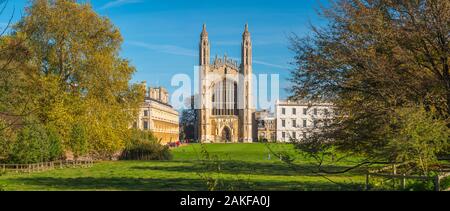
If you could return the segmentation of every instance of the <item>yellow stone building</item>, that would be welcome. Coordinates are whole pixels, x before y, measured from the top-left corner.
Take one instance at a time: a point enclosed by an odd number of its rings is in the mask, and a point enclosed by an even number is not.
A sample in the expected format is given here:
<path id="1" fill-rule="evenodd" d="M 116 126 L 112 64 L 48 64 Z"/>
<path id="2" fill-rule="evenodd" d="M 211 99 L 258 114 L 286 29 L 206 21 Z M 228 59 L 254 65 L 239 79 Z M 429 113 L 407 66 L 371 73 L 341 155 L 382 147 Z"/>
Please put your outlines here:
<path id="1" fill-rule="evenodd" d="M 161 87 L 153 88 L 151 86 L 146 94 L 145 102 L 142 105 L 140 109 L 138 120 L 134 125 L 135 128 L 146 131 L 151 131 L 159 140 L 160 138 L 162 145 L 170 142 L 175 142 L 179 140 L 179 114 L 169 103 L 169 93 L 165 88 Z"/>

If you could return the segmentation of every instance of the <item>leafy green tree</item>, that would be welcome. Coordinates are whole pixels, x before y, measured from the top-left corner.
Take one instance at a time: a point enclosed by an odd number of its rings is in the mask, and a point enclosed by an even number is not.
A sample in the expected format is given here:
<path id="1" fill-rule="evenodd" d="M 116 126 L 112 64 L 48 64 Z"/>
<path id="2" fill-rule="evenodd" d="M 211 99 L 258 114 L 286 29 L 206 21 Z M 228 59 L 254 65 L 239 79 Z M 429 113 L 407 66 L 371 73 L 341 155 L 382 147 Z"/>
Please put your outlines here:
<path id="1" fill-rule="evenodd" d="M 88 137 L 86 129 L 83 125 L 79 124 L 74 124 L 71 131 L 69 143 L 70 144 L 70 148 L 76 160 L 79 156 L 81 156 L 87 154 L 88 150 Z"/>
<path id="2" fill-rule="evenodd" d="M 198 118 L 198 112 L 195 108 L 195 102 L 198 100 L 196 94 L 185 101 L 185 104 L 187 108 L 182 111 L 180 119 L 180 129 L 181 127 L 180 136 L 180 140 L 188 139 L 192 141 L 197 141 L 198 137 L 197 130 L 198 130 L 197 126 Z"/>
<path id="3" fill-rule="evenodd" d="M 431 169 L 431 165 L 437 163 L 438 158 L 437 155 L 449 149 L 450 145 L 449 140 L 450 129 L 447 127 L 446 122 L 436 119 L 421 107 L 417 108 L 414 107 L 410 108 L 400 108 L 397 112 L 398 116 L 391 121 L 392 137 L 389 137 L 389 141 L 386 146 L 385 151 L 391 152 L 392 160 L 401 163 L 410 162 L 415 165 L 421 174 L 428 175 Z"/>
<path id="4" fill-rule="evenodd" d="M 8 159 L 8 158 L 12 151 L 12 147 L 16 138 L 16 135 L 14 131 L 8 125 L 8 123 L 4 122 L 0 117 L 0 128 L 5 128 L 0 130 L 0 163 L 3 162 Z"/>
<path id="5" fill-rule="evenodd" d="M 48 128 L 47 126 L 46 130 L 47 134 L 47 139 L 46 143 L 48 146 L 47 150 L 48 156 L 45 160 L 50 161 L 60 160 L 65 157 L 64 156 L 64 151 L 62 143 L 61 137 L 57 131 L 53 128 Z"/>
<path id="6" fill-rule="evenodd" d="M 31 163 L 46 162 L 54 160 L 62 156 L 62 152 L 60 143 L 59 138 L 55 132 L 49 131 L 35 120 L 31 119 L 27 119 L 26 125 L 19 133 L 15 142 L 14 143 L 12 151 L 8 159 L 9 162 L 14 163 L 26 164 Z"/>
<path id="7" fill-rule="evenodd" d="M 20 103 L 28 105 L 26 110 L 33 111 L 30 115 L 37 116 L 40 122 L 47 127 L 55 128 L 61 138 L 65 149 L 69 149 L 73 146 L 70 142 L 73 125 L 82 120 L 88 130 L 89 152 L 99 158 L 109 158 L 123 148 L 130 137 L 129 126 L 133 120 L 143 96 L 139 91 L 138 87 L 128 84 L 135 70 L 126 59 L 120 58 L 119 54 L 122 38 L 119 31 L 107 18 L 101 17 L 95 13 L 90 5 L 69 0 L 58 0 L 54 1 L 40 0 L 34 0 L 26 9 L 26 13 L 19 23 L 14 26 L 10 43 L 21 41 L 23 48 L 11 50 L 15 54 L 26 54 L 23 67 L 18 71 L 13 73 L 19 76 L 23 75 L 24 88 L 17 85 L 19 92 L 14 94 L 9 87 L 5 94 L 9 99 L 19 95 L 28 100 Z M 5 84 L 22 84 L 7 77 Z M 20 102 L 11 104 L 16 106 Z"/>
<path id="8" fill-rule="evenodd" d="M 444 124 L 450 125 L 450 76 L 449 69 L 450 49 L 450 3 L 446 1 L 423 0 L 415 1 L 400 1 L 336 0 L 331 2 L 331 6 L 322 10 L 321 15 L 329 21 L 325 27 L 312 27 L 312 35 L 305 37 L 292 36 L 292 49 L 295 53 L 296 70 L 292 71 L 291 79 L 293 95 L 291 99 L 325 100 L 334 103 L 337 113 L 332 124 L 322 128 L 322 132 L 314 135 L 298 144 L 299 148 L 315 156 L 328 153 L 330 149 L 362 155 L 368 158 L 356 167 L 377 163 L 388 163 L 402 161 L 416 162 L 422 159 L 432 162 L 438 152 L 449 154 L 448 148 L 443 147 L 445 136 L 448 144 L 448 130 L 440 126 Z M 414 108 L 414 116 L 410 117 L 403 115 L 403 109 Z M 424 154 L 415 154 L 405 149 L 424 150 Z M 440 125 L 432 130 L 425 125 Z M 428 172 L 427 168 L 421 167 L 422 171 Z M 416 106 L 422 105 L 423 112 Z M 403 123 L 398 125 L 392 122 Z"/>

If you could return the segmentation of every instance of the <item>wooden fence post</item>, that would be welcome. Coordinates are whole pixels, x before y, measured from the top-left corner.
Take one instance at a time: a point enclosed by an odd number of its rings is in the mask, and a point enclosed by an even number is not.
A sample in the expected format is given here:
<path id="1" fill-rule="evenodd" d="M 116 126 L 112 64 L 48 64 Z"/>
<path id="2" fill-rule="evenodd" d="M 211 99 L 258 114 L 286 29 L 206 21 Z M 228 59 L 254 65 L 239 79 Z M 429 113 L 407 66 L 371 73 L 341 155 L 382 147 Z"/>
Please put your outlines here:
<path id="1" fill-rule="evenodd" d="M 368 191 L 369 189 L 370 177 L 370 173 L 367 173 L 366 175 L 366 179 L 365 190 Z"/>
<path id="2" fill-rule="evenodd" d="M 406 174 L 403 174 L 402 183 L 402 189 L 405 190 L 406 188 Z"/>
<path id="3" fill-rule="evenodd" d="M 440 191 L 440 179 L 439 175 L 436 175 L 434 178 L 434 183 L 435 189 L 434 187 L 435 191 Z"/>

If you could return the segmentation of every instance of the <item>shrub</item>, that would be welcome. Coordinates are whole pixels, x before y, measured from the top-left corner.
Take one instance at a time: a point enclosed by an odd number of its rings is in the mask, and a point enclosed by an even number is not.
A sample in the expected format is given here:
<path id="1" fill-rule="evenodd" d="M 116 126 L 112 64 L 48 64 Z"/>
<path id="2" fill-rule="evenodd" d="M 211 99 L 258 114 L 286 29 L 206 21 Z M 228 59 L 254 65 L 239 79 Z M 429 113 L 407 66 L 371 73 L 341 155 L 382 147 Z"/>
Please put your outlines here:
<path id="1" fill-rule="evenodd" d="M 434 189 L 434 183 L 431 181 L 414 181 L 414 182 L 408 185 L 407 184 L 406 190 L 409 191 L 433 191 Z"/>
<path id="2" fill-rule="evenodd" d="M 397 117 L 391 121 L 392 126 L 392 134 L 387 145 L 383 150 L 385 155 L 397 162 L 413 162 L 422 175 L 428 175 L 434 164 L 438 163 L 438 155 L 446 150 L 450 144 L 449 139 L 450 131 L 445 120 L 439 120 L 429 113 L 422 107 L 401 108 L 397 112 Z"/>
<path id="3" fill-rule="evenodd" d="M 17 138 L 14 144 L 13 144 L 11 152 L 7 160 L 10 163 L 17 163 L 26 164 L 31 163 L 46 162 L 56 160 L 62 158 L 63 152 L 59 135 L 55 131 L 51 129 L 47 129 L 39 123 L 33 122 L 29 122 L 18 134 Z"/>
<path id="4" fill-rule="evenodd" d="M 8 157 L 12 150 L 12 146 L 16 138 L 16 134 L 15 133 L 8 124 L 0 119 L 0 162 L 4 162 Z"/>
<path id="5" fill-rule="evenodd" d="M 121 160 L 172 160 L 172 155 L 168 146 L 161 145 L 160 141 L 155 138 L 152 133 L 148 132 L 137 131 L 133 131 L 132 139 L 130 143 L 123 151 L 120 157 Z"/>
<path id="6" fill-rule="evenodd" d="M 446 177 L 442 180 L 441 181 L 441 186 L 440 188 L 444 190 L 446 190 L 450 188 L 450 177 Z"/>

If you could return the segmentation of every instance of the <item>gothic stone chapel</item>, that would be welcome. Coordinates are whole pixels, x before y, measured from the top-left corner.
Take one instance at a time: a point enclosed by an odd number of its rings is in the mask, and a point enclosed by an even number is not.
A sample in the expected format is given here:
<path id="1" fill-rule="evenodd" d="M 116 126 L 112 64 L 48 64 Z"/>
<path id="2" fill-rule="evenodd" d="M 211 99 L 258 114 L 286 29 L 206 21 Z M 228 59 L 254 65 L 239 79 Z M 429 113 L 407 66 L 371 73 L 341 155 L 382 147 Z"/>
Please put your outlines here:
<path id="1" fill-rule="evenodd" d="M 216 57 L 210 64 L 210 43 L 208 37 L 208 33 L 206 29 L 206 25 L 203 25 L 203 31 L 201 32 L 199 50 L 200 97 L 198 131 L 199 137 L 202 143 L 252 143 L 252 117 L 254 110 L 252 100 L 252 44 L 247 24 L 245 30 L 242 36 L 241 64 L 226 57 L 220 58 Z"/>

